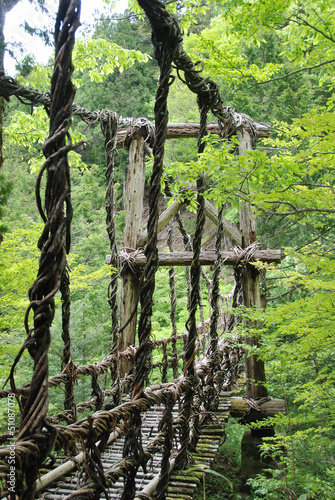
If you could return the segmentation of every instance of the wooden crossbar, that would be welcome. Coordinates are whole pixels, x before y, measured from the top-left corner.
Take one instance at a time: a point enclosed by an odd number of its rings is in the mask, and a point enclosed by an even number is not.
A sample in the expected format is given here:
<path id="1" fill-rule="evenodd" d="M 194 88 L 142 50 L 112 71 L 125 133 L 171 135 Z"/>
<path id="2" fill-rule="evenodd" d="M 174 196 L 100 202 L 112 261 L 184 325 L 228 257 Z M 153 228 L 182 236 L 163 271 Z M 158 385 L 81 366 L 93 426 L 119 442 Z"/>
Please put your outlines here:
<path id="1" fill-rule="evenodd" d="M 193 252 L 185 251 L 180 251 L 178 252 L 165 253 L 159 252 L 159 266 L 189 266 L 192 264 L 193 256 Z M 266 250 L 260 250 L 254 253 L 254 261 L 259 261 L 267 263 L 280 263 L 285 256 L 281 249 L 268 249 Z M 201 265 L 210 265 L 214 264 L 218 257 L 215 251 L 205 251 L 200 254 L 200 261 Z M 224 265 L 233 265 L 237 263 L 238 257 L 234 251 L 222 251 L 221 254 Z M 146 259 L 144 253 L 138 253 L 134 255 L 133 261 L 136 265 L 141 267 L 145 265 Z M 110 255 L 106 255 L 106 263 L 110 265 L 111 261 Z M 121 262 L 127 259 L 121 257 Z"/>
<path id="2" fill-rule="evenodd" d="M 199 134 L 200 124 L 192 122 L 180 122 L 178 123 L 171 123 L 167 125 L 167 139 L 193 138 L 197 138 Z M 263 123 L 253 122 L 258 135 L 258 137 L 269 137 L 271 133 L 271 125 L 267 123 Z M 128 133 L 128 129 L 122 129 L 117 132 L 117 148 L 122 148 L 126 140 Z M 207 123 L 207 130 L 210 135 L 211 134 L 220 135 L 221 132 L 218 123 Z"/>

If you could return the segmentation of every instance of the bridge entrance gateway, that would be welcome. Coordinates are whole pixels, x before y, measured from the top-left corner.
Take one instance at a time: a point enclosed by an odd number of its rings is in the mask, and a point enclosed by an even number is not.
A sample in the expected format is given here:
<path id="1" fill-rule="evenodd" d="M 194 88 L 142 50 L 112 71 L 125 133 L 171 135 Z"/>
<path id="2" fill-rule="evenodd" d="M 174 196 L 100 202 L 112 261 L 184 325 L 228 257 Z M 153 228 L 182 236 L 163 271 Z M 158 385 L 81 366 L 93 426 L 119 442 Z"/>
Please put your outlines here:
<path id="1" fill-rule="evenodd" d="M 256 146 L 257 138 L 270 135 L 270 127 L 223 106 L 216 82 L 203 78 L 182 47 L 182 37 L 177 23 L 158 0 L 138 0 L 152 26 L 155 56 L 161 69 L 155 107 L 155 125 L 144 119 L 122 119 L 110 110 L 91 112 L 75 106 L 72 82 L 72 50 L 79 21 L 80 0 L 61 1 L 56 23 L 55 44 L 56 53 L 50 96 L 22 87 L 9 77 L 0 78 L 0 95 L 7 99 L 16 96 L 34 105 L 44 104 L 50 117 L 50 134 L 43 148 L 46 159 L 37 180 L 37 205 L 45 225 L 38 243 L 41 253 L 37 279 L 29 291 L 30 304 L 24 320 L 27 338 L 15 361 L 9 377 L 10 388 L 0 392 L 1 397 L 15 396 L 20 405 L 21 421 L 12 441 L 10 435 L 3 435 L 0 450 L 0 476 L 9 500 L 118 498 L 124 500 L 141 499 L 189 499 L 215 454 L 229 413 L 253 421 L 285 411 L 282 400 L 273 400 L 267 395 L 264 363 L 254 355 L 249 356 L 240 348 L 241 340 L 233 330 L 240 319 L 231 311 L 241 305 L 248 308 L 265 308 L 260 289 L 260 275 L 254 261 L 279 263 L 284 256 L 280 250 L 262 249 L 257 242 L 256 218 L 251 205 L 241 205 L 239 229 L 224 218 L 224 206 L 217 209 L 205 198 L 206 178 L 200 173 L 193 190 L 197 203 L 196 225 L 193 237 L 187 233 L 182 215 L 186 202 L 181 196 L 160 213 L 165 140 L 170 138 L 197 137 L 199 155 L 205 150 L 204 136 L 215 132 L 224 142 L 236 135 L 239 144 L 237 154 L 242 155 Z M 70 171 L 66 153 L 77 147 L 67 138 L 72 115 L 80 116 L 88 124 L 100 122 L 106 150 L 106 206 L 110 253 L 105 260 L 111 267 L 111 281 L 108 289 L 111 323 L 111 350 L 100 363 L 77 367 L 72 355 L 69 323 L 70 309 L 70 278 L 66 264 L 70 246 L 70 229 L 72 214 L 70 194 Z M 184 82 L 196 95 L 200 112 L 200 123 L 168 124 L 167 98 L 171 81 L 172 64 L 184 75 Z M 124 146 L 129 152 L 125 206 L 126 220 L 121 251 L 116 248 L 114 218 L 113 178 L 115 149 Z M 171 291 L 171 337 L 160 339 L 152 338 L 152 314 L 154 301 L 159 308 L 159 297 L 154 295 L 156 270 L 161 266 L 168 266 Z M 60 375 L 48 378 L 48 351 L 51 340 L 50 329 L 55 312 L 54 295 L 61 291 L 64 348 Z M 185 290 L 188 310 L 187 331 L 178 333 L 176 326 L 175 266 L 185 267 Z M 14 370 L 26 348 L 35 363 L 30 385 L 16 388 Z M 142 230 L 145 179 L 144 155 L 153 155 L 154 161 L 150 186 L 147 230 Z M 49 390 L 62 384 L 65 394 L 64 411 L 56 415 L 48 415 Z M 74 381 L 79 377 L 91 377 L 92 393 L 89 402 L 75 402 Z M 222 295 L 220 288 L 223 266 L 234 266 L 235 285 L 232 294 Z M 206 216 L 215 227 L 215 248 L 207 248 L 203 237 Z M 252 443 L 262 433 L 258 429 L 245 446 L 244 467 L 256 448 Z M 208 286 L 209 318 L 205 320 L 202 302 L 202 282 Z M 158 252 L 158 232 L 165 230 L 169 252 Z M 184 250 L 174 251 L 172 232 L 179 231 Z M 247 350 L 258 345 L 260 338 L 246 335 L 243 341 Z M 246 399 L 237 398 L 240 389 L 242 371 L 246 379 Z M 109 389 L 101 389 L 101 375 L 110 377 Z M 43 175 L 47 178 L 43 204 L 40 193 Z M 209 110 L 217 119 L 217 123 L 206 123 Z M 245 331 L 258 326 L 243 319 Z M 167 184 L 164 195 L 168 200 L 172 196 Z M 192 473 L 183 474 L 192 464 Z M 49 457 L 56 453 L 56 464 Z M 89 415 L 80 419 L 82 411 Z M 14 465 L 9 459 L 15 454 Z"/>

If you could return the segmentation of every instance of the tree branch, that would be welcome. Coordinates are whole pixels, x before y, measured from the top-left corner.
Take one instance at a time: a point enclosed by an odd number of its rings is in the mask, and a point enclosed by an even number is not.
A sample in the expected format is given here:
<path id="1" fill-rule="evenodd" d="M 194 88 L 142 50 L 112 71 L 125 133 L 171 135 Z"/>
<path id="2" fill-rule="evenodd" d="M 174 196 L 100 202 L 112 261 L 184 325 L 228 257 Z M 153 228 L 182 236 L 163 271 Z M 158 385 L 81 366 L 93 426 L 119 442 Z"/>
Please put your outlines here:
<path id="1" fill-rule="evenodd" d="M 284 216 L 289 215 L 294 215 L 304 213 L 312 212 L 319 213 L 335 213 L 335 209 L 318 208 L 306 207 L 304 208 L 297 208 L 291 211 L 283 212 L 279 212 L 273 211 L 273 214 L 276 215 Z M 272 202 L 275 203 L 280 203 L 278 202 Z M 266 202 L 269 203 L 273 203 L 271 202 Z"/>
<path id="2" fill-rule="evenodd" d="M 327 64 L 330 64 L 335 62 L 335 58 L 331 60 L 325 61 L 316 65 L 311 66 L 302 68 L 299 69 L 286 74 L 286 75 L 281 76 L 264 81 L 253 83 L 255 84 L 249 87 L 247 88 L 250 89 L 257 85 L 261 85 L 269 83 L 275 81 L 281 80 L 301 72 L 306 71 L 313 69 L 315 69 Z"/>
<path id="3" fill-rule="evenodd" d="M 330 41 L 334 43 L 335 43 L 335 41 L 332 36 L 330 36 L 326 35 L 323 31 L 309 23 L 304 19 L 297 15 L 295 16 L 297 20 L 296 20 L 293 18 L 291 18 L 291 20 L 299 25 L 303 24 L 309 27 L 313 30 L 317 32 L 323 36 Z M 297 21 L 298 19 L 300 22 L 300 23 Z"/>
<path id="4" fill-rule="evenodd" d="M 298 289 L 298 286 L 296 286 L 286 291 L 281 294 L 279 294 L 273 297 L 267 297 L 267 302 L 272 301 L 277 299 L 282 298 L 287 295 L 291 293 L 292 293 Z"/>

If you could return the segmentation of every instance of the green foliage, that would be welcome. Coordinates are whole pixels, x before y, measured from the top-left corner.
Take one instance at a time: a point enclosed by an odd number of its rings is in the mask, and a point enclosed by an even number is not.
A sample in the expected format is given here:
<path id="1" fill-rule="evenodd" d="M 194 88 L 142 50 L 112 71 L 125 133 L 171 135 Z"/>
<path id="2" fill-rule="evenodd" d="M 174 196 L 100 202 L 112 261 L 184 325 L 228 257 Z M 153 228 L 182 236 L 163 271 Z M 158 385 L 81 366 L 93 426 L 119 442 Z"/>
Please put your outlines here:
<path id="1" fill-rule="evenodd" d="M 4 210 L 8 202 L 13 185 L 12 182 L 7 180 L 6 176 L 2 173 L 0 173 L 0 234 L 6 231 L 7 227 L 6 226 L 3 222 Z M 0 243 L 1 245 L 1 240 Z"/>
<path id="2" fill-rule="evenodd" d="M 47 113 L 43 107 L 33 108 L 30 115 L 22 111 L 15 113 L 11 120 L 10 124 L 6 129 L 4 134 L 9 144 L 14 146 L 20 150 L 26 155 L 28 155 L 28 165 L 31 173 L 38 173 L 45 160 L 42 151 L 42 147 L 49 134 L 49 125 Z M 78 153 L 74 151 L 70 151 L 68 156 L 70 164 L 75 167 L 83 169 L 86 167 Z M 73 131 L 72 138 L 73 143 L 84 140 L 84 136 L 77 131 Z"/>
<path id="3" fill-rule="evenodd" d="M 1 246 L 1 266 L 2 270 L 0 275 L 1 305 L 0 328 L 2 332 L 18 332 L 22 327 L 22 320 L 24 312 L 28 305 L 27 291 L 37 273 L 39 252 L 36 245 L 36 241 L 40 234 L 42 228 L 41 224 L 30 225 L 28 221 L 27 225 L 25 229 L 21 228 L 16 229 L 7 233 Z"/>
<path id="4" fill-rule="evenodd" d="M 136 62 L 147 62 L 149 58 L 147 54 L 143 54 L 137 50 L 132 50 L 124 49 L 118 45 L 103 39 L 95 39 L 81 40 L 76 43 L 74 54 L 74 64 L 77 71 L 88 74 L 91 80 L 97 82 L 102 82 L 106 76 L 114 72 L 117 67 L 121 74 L 127 68 L 132 66 Z M 83 82 L 75 77 L 74 81 L 79 85 Z"/>
<path id="5" fill-rule="evenodd" d="M 227 17 L 236 33 L 243 34 L 251 44 L 254 40 L 263 38 L 264 32 L 275 31 L 287 39 L 281 54 L 291 61 L 295 61 L 301 68 L 313 66 L 317 67 L 326 62 L 333 60 L 334 40 L 332 34 L 334 26 L 334 17 L 335 13 L 333 4 L 327 0 L 319 2 L 310 2 L 302 8 L 300 3 L 293 0 L 261 1 L 246 3 L 233 0 L 228 4 Z M 320 85 L 333 82 L 332 68 L 330 64 L 326 64 L 322 67 Z M 247 14 L 249 23 L 243 22 Z M 239 15 L 236 15 L 235 7 L 237 7 Z"/>
<path id="6" fill-rule="evenodd" d="M 290 44 L 288 33 L 277 24 L 267 29 L 254 24 L 253 18 L 248 11 L 248 4 L 236 5 L 230 4 L 226 8 L 222 8 L 222 14 L 213 19 L 210 27 L 206 29 L 199 35 L 190 35 L 184 44 L 195 60 L 199 58 L 204 62 L 204 73 L 212 78 L 219 84 L 225 104 L 250 115 L 256 120 L 271 122 L 275 119 L 291 121 L 292 117 L 300 116 L 318 102 L 324 103 L 324 97 L 327 92 L 325 88 L 320 89 L 320 75 L 321 69 L 317 69 L 310 75 L 301 71 L 303 64 L 299 60 L 289 58 L 286 52 Z M 242 30 L 241 19 L 245 15 L 249 23 L 242 23 L 246 29 Z M 287 73 L 293 73 L 289 79 L 283 79 Z"/>
<path id="7" fill-rule="evenodd" d="M 245 40 L 238 34 L 232 33 L 230 29 L 231 23 L 223 14 L 212 20 L 211 27 L 202 31 L 200 35 L 189 35 L 186 45 L 190 53 L 194 56 L 202 55 L 206 59 L 205 68 L 206 72 L 217 77 L 224 77 L 226 83 L 231 83 L 242 78 L 246 80 L 262 81 L 269 78 L 278 72 L 282 64 L 268 61 L 261 61 L 250 62 L 250 57 L 247 57 L 246 51 Z M 256 40 L 254 45 L 260 48 L 261 42 Z M 261 41 L 265 43 L 265 39 Z"/>
<path id="8" fill-rule="evenodd" d="M 267 499 L 292 499 L 308 500 L 322 498 L 329 500 L 333 499 L 334 479 L 331 471 L 331 467 L 323 466 L 318 467 L 317 463 L 312 467 L 306 465 L 306 458 L 309 452 L 309 457 L 315 456 L 313 452 L 311 456 L 311 450 L 304 449 L 307 441 L 314 438 L 310 435 L 309 428 L 305 431 L 295 432 L 293 438 L 284 434 L 279 434 L 272 438 L 265 438 L 261 446 L 262 456 L 266 458 L 270 457 L 273 464 L 272 468 L 265 469 L 263 473 L 247 481 L 251 488 L 252 492 L 252 498 L 256 500 Z M 302 460 L 304 464 L 304 468 L 296 466 L 296 462 Z M 281 416 L 278 420 L 278 425 L 284 422 L 285 418 Z M 319 441 L 319 450 L 322 450 L 322 445 Z M 323 479 L 319 478 L 323 475 Z"/>

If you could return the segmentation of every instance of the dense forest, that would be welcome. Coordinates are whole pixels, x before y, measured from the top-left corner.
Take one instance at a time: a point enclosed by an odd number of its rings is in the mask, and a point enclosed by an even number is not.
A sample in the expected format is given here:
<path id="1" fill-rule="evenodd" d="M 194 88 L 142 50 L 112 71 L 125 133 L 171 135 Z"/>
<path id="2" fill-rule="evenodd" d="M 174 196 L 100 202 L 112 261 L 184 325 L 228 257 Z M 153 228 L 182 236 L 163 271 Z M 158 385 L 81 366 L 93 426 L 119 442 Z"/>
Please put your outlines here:
<path id="1" fill-rule="evenodd" d="M 258 141 L 257 147 L 237 162 L 232 143 L 223 143 L 215 137 L 207 140 L 205 151 L 198 156 L 195 140 L 169 140 L 166 145 L 164 179 L 176 200 L 187 186 L 195 185 L 199 172 L 204 172 L 208 181 L 205 196 L 219 208 L 225 206 L 225 217 L 238 227 L 240 204 L 249 203 L 255 208 L 258 226 L 258 240 L 264 248 L 282 248 L 286 256 L 280 265 L 262 265 L 262 291 L 267 303 L 266 309 L 246 313 L 262 339 L 256 354 L 265 361 L 268 391 L 271 395 L 285 400 L 288 414 L 274 416 L 270 423 L 276 427 L 276 437 L 264 440 L 263 453 L 277 458 L 279 449 L 286 449 L 275 468 L 249 481 L 250 493 L 239 494 L 239 445 L 243 427 L 235 422 L 229 423 L 227 443 L 222 446 L 218 469 L 221 475 L 208 480 L 206 499 L 335 499 L 335 362 L 334 358 L 335 290 L 335 194 L 334 190 L 335 124 L 335 6 L 328 0 L 312 0 L 302 3 L 297 0 L 218 0 L 214 2 L 190 1 L 165 2 L 181 23 L 184 48 L 194 61 L 201 61 L 202 76 L 216 80 L 224 104 L 258 122 L 271 123 L 271 136 Z M 1 385 L 5 383 L 12 364 L 25 339 L 24 316 L 28 303 L 27 291 L 36 277 L 40 252 L 36 245 L 43 227 L 35 199 L 35 183 L 43 161 L 42 146 L 48 135 L 48 116 L 43 107 L 27 105 L 23 100 L 1 98 L 0 114 L 3 118 L 3 155 L 0 159 L 0 323 L 1 337 L 0 363 Z M 71 271 L 71 331 L 75 364 L 99 362 L 110 347 L 110 314 L 106 298 L 110 271 L 104 260 L 109 248 L 105 222 L 105 155 L 103 139 L 98 125 L 89 127 L 75 116 L 70 130 L 73 142 L 84 141 L 80 148 L 69 154 L 72 176 L 71 194 L 74 210 L 71 251 L 68 264 Z M 92 25 L 83 29 L 74 49 L 75 104 L 90 110 L 110 109 L 122 117 L 145 117 L 153 121 L 154 98 L 158 83 L 159 71 L 153 52 L 150 27 L 140 8 L 132 0 L 124 14 L 108 13 L 96 16 Z M 199 122 L 197 101 L 175 72 L 175 79 L 169 93 L 169 122 Z M 169 337 L 171 332 L 168 272 L 159 268 L 157 273 L 152 335 L 156 338 Z M 26 87 L 48 92 L 52 64 L 43 66 L 36 63 L 33 54 L 27 53 L 17 64 L 16 80 Z M 119 149 L 115 166 L 115 214 L 117 242 L 121 247 L 125 216 L 124 199 L 127 165 L 126 151 Z M 58 374 L 61 363 L 61 318 L 56 315 L 52 327 L 53 341 L 50 350 L 50 375 Z M 184 331 L 188 315 L 185 288 L 181 278 L 176 290 L 178 305 L 176 316 L 179 331 Z M 16 371 L 16 383 L 19 387 L 30 380 L 32 367 L 29 355 L 25 352 Z M 186 190 L 190 199 L 185 212 L 189 234 L 194 229 L 195 194 Z M 49 412 L 57 413 L 63 404 L 60 390 L 50 401 Z M 232 271 L 227 270 L 220 292 L 229 293 L 232 287 Z M 79 382 L 76 390 L 79 401 L 91 388 Z M 152 159 L 146 158 L 146 189 L 152 170 Z M 32 30 L 32 36 L 48 36 L 42 25 L 40 30 Z M 165 233 L 158 242 L 162 251 L 167 248 Z M 0 413 L 0 425 L 5 426 L 5 406 Z M 44 1 L 32 2 L 31 8 L 43 8 Z M 0 0 L 3 16 L 10 2 Z M 208 309 L 207 292 L 204 286 L 203 305 Z M 212 229 L 210 225 L 205 230 L 209 239 Z"/>

